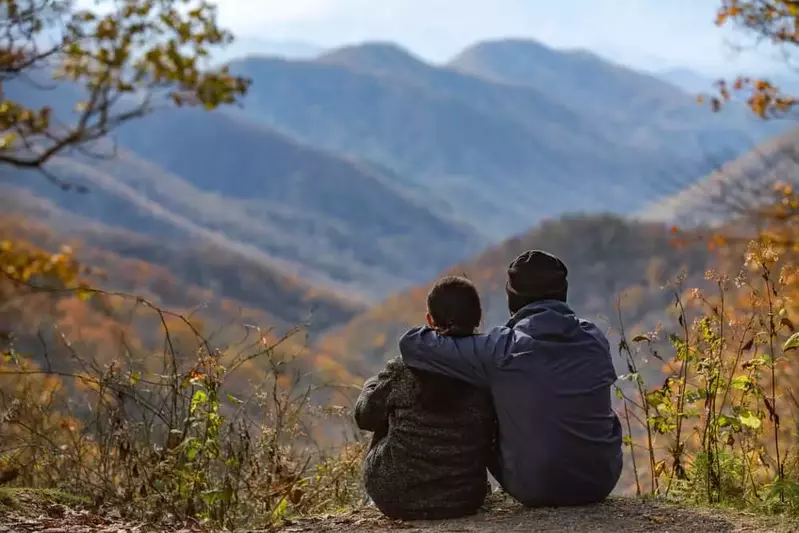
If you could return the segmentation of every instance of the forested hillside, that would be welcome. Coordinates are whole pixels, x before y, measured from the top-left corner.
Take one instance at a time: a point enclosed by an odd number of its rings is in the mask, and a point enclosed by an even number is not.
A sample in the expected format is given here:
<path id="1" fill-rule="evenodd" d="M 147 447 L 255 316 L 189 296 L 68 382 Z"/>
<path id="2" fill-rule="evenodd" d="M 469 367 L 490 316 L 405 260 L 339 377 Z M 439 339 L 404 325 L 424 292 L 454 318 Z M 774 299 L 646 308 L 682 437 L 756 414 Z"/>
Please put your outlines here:
<path id="1" fill-rule="evenodd" d="M 672 85 L 589 54 L 551 49 L 533 41 L 512 40 L 474 45 L 445 66 L 427 64 L 393 43 L 369 43 L 332 50 L 315 59 L 300 60 L 254 57 L 231 61 L 230 69 L 254 82 L 240 106 L 211 114 L 196 110 L 165 110 L 118 127 L 107 139 L 53 159 L 45 170 L 52 176 L 88 188 L 90 195 L 66 194 L 34 171 L 6 168 L 0 172 L 0 183 L 28 189 L 58 206 L 104 224 L 181 246 L 188 241 L 218 246 L 233 261 L 254 262 L 375 304 L 398 289 L 415 285 L 484 248 L 567 211 L 632 213 L 655 199 L 679 191 L 730 158 L 784 128 L 777 122 L 760 123 L 734 107 L 715 114 Z M 37 69 L 4 85 L 4 94 L 32 106 L 48 105 L 59 120 L 69 123 L 83 94 L 78 86 L 65 82 L 48 86 L 49 69 Z"/>
<path id="2" fill-rule="evenodd" d="M 795 185 L 799 182 L 799 150 L 796 145 L 799 140 L 799 129 L 792 129 L 759 145 L 737 159 L 725 162 L 715 171 L 675 194 L 644 206 L 638 213 L 642 218 L 650 220 L 672 221 L 688 226 L 707 224 L 717 224 L 743 219 L 753 227 L 763 224 L 770 214 L 770 209 L 775 197 L 775 184 L 785 183 Z"/>
<path id="3" fill-rule="evenodd" d="M 672 320 L 667 311 L 673 300 L 676 279 L 685 272 L 693 283 L 700 282 L 705 270 L 714 264 L 714 257 L 702 241 L 677 248 L 669 226 L 624 219 L 614 215 L 571 215 L 546 221 L 525 234 L 515 237 L 441 273 L 466 276 L 477 284 L 484 307 L 484 329 L 504 324 L 509 317 L 504 289 L 507 267 L 518 254 L 530 249 L 543 249 L 560 257 L 569 269 L 569 301 L 577 313 L 595 322 L 616 340 L 620 326 L 619 315 L 620 311 L 628 329 L 640 332 L 653 329 L 660 323 Z M 356 317 L 346 325 L 323 337 L 320 345 L 328 352 L 340 354 L 341 360 L 363 375 L 379 370 L 389 358 L 397 354 L 397 340 L 408 328 L 424 324 L 427 294 L 434 280 L 394 296 Z"/>
<path id="4" fill-rule="evenodd" d="M 203 307 L 203 317 L 212 309 L 226 308 L 227 312 L 215 317 L 220 322 L 233 319 L 237 313 L 257 313 L 260 317 L 258 322 L 286 330 L 297 325 L 306 324 L 314 331 L 321 331 L 342 323 L 363 308 L 359 303 L 334 293 L 319 289 L 296 277 L 289 277 L 272 267 L 243 257 L 232 263 L 226 255 L 224 247 L 201 241 L 176 248 L 167 242 L 103 225 L 76 214 L 63 211 L 48 202 L 30 196 L 22 190 L 0 198 L 0 208 L 3 218 L 2 230 L 7 238 L 21 239 L 56 254 L 62 245 L 70 246 L 80 262 L 103 273 L 103 277 L 94 277 L 91 284 L 97 288 L 122 291 L 138 295 L 150 295 L 166 307 L 188 310 Z"/>

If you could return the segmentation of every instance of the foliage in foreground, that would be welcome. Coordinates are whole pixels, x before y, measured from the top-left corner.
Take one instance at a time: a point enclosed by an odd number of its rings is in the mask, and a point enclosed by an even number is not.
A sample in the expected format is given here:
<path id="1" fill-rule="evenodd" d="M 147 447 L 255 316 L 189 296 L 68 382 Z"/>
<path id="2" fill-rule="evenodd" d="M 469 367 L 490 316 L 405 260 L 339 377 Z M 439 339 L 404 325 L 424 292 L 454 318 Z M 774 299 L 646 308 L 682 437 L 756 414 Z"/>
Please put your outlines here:
<path id="1" fill-rule="evenodd" d="M 0 85 L 14 82 L 25 85 L 28 93 L 40 92 L 45 79 L 82 90 L 85 98 L 73 103 L 74 121 L 55 113 L 66 113 L 52 105 L 29 108 L 25 104 L 5 97 L 0 86 L 0 165 L 24 168 L 38 168 L 60 153 L 72 148 L 85 148 L 127 122 L 144 116 L 167 105 L 198 106 L 211 110 L 221 105 L 232 104 L 247 91 L 250 81 L 230 74 L 226 68 L 207 68 L 211 51 L 231 43 L 232 35 L 218 25 L 216 6 L 210 2 L 190 0 L 104 0 L 82 7 L 69 0 L 0 0 L 2 35 L 0 39 Z M 66 189 L 71 185 L 52 178 Z"/>
<path id="2" fill-rule="evenodd" d="M 0 249 L 0 317 L 14 321 L 13 309 L 35 304 L 37 298 L 58 299 L 61 294 L 78 292 L 88 303 L 102 308 L 115 300 L 131 298 L 146 306 L 162 328 L 163 350 L 158 351 L 120 339 L 115 354 L 102 360 L 81 352 L 80 338 L 55 335 L 62 357 L 50 358 L 56 347 L 38 331 L 42 345 L 33 358 L 19 347 L 32 347 L 23 331 L 8 331 L 0 341 L 0 484 L 55 489 L 90 498 L 95 506 L 110 505 L 156 522 L 167 517 L 199 519 L 217 526 L 267 525 L 289 515 L 344 508 L 361 502 L 360 471 L 363 447 L 356 432 L 349 428 L 346 408 L 320 407 L 321 401 L 334 402 L 339 392 L 308 377 L 286 340 L 254 328 L 234 345 L 221 345 L 204 336 L 191 321 L 136 298 L 98 292 L 80 284 L 80 270 L 67 251 L 55 255 L 6 241 Z M 266 371 L 253 373 L 253 362 Z M 182 331 L 174 331 L 175 322 L 183 325 Z"/>
<path id="3" fill-rule="evenodd" d="M 748 247 L 741 270 L 732 276 L 722 271 L 708 271 L 705 276 L 712 290 L 686 289 L 678 283 L 673 294 L 678 330 L 673 333 L 654 332 L 629 338 L 623 335 L 618 348 L 628 369 L 617 389 L 626 436 L 635 491 L 639 495 L 658 495 L 698 504 L 720 504 L 771 512 L 799 513 L 799 458 L 796 440 L 799 405 L 796 358 L 799 340 L 794 321 L 799 307 L 796 226 L 799 210 L 793 189 L 783 185 L 781 205 L 788 209 Z M 666 378 L 655 387 L 644 379 L 648 365 L 659 365 Z"/>

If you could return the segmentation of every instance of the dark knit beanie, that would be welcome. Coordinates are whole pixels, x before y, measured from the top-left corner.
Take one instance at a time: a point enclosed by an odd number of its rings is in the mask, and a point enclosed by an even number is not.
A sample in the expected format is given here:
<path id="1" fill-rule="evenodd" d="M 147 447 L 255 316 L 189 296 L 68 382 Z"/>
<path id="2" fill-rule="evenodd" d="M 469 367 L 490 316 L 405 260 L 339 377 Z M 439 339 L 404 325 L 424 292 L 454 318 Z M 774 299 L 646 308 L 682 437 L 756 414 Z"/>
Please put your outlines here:
<path id="1" fill-rule="evenodd" d="M 558 258 L 548 253 L 537 250 L 529 250 L 520 255 L 508 266 L 506 288 L 510 313 L 515 313 L 524 306 L 537 301 L 550 299 L 555 300 L 566 301 L 568 285 L 567 280 L 568 270 L 565 264 Z"/>

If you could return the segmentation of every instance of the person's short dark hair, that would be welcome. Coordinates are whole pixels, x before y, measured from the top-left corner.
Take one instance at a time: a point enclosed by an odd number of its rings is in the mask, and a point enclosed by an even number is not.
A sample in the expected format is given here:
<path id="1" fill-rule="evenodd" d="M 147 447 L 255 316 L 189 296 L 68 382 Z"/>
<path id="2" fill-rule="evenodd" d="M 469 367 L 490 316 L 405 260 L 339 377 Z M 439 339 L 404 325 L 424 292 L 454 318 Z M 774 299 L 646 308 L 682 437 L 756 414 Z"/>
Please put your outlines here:
<path id="1" fill-rule="evenodd" d="M 509 311 L 514 314 L 526 305 L 543 300 L 553 300 L 566 301 L 568 289 L 568 270 L 566 266 L 560 259 L 553 255 L 539 250 L 529 250 L 519 255 L 508 267 L 506 289 Z"/>
<path id="2" fill-rule="evenodd" d="M 427 297 L 427 308 L 437 328 L 444 334 L 456 336 L 472 335 L 479 326 L 482 318 L 482 310 L 479 295 L 476 288 L 472 282 L 465 278 L 457 276 L 446 276 L 437 281 Z"/>

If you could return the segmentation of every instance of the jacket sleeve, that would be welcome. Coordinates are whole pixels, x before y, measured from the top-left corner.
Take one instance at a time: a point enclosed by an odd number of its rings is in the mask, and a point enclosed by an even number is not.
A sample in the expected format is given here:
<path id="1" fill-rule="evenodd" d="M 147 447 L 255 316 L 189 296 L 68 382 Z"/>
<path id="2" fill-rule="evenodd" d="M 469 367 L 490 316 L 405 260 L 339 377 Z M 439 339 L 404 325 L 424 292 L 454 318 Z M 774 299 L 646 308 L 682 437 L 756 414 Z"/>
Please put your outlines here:
<path id="1" fill-rule="evenodd" d="M 399 346 L 403 362 L 410 367 L 440 374 L 467 382 L 473 385 L 485 388 L 489 387 L 489 376 L 496 363 L 509 349 L 514 331 L 506 327 L 495 328 L 484 334 L 474 335 L 466 337 L 454 337 L 441 335 L 429 327 L 421 327 L 410 330 L 400 339 Z"/>
<path id="2" fill-rule="evenodd" d="M 356 423 L 360 429 L 377 433 L 383 433 L 387 431 L 388 423 L 388 399 L 391 388 L 392 375 L 389 366 L 377 375 L 367 380 L 364 385 L 355 406 L 355 417 Z"/>

